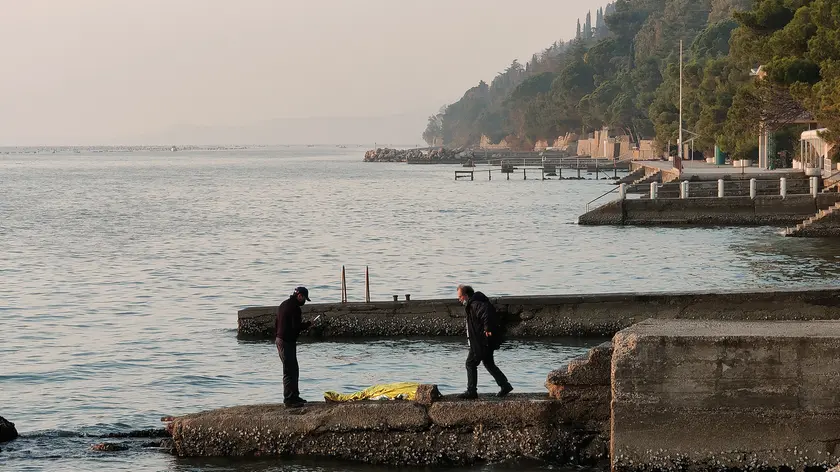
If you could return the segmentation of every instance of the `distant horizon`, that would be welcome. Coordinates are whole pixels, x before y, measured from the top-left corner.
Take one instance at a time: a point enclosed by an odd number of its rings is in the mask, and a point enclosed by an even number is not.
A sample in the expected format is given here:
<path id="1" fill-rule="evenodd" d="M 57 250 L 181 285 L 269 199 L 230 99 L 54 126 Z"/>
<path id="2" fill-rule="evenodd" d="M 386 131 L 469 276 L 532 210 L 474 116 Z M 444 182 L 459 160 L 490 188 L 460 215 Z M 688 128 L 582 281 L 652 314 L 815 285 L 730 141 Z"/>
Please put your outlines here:
<path id="1" fill-rule="evenodd" d="M 179 151 L 183 148 L 196 148 L 200 149 L 211 148 L 247 148 L 270 147 L 336 147 L 340 146 L 353 147 L 376 146 L 376 147 L 393 146 L 404 148 L 435 148 L 443 146 L 430 146 L 425 143 L 374 143 L 352 142 L 337 142 L 333 143 L 227 143 L 223 144 L 205 143 L 188 143 L 182 144 L 160 143 L 134 144 L 51 144 L 29 145 L 0 145 L 0 151 L 12 149 L 61 149 L 84 148 L 159 148 L 165 150 L 175 146 Z"/>
<path id="2" fill-rule="evenodd" d="M 207 143 L 366 142 L 420 142 L 429 116 L 460 98 L 481 80 L 488 83 L 515 58 L 523 63 L 557 41 L 574 39 L 578 19 L 606 4 L 607 0 L 532 0 L 526 8 L 511 8 L 502 0 L 428 0 L 422 4 L 374 0 L 335 2 L 331 0 L 246 0 L 208 4 L 203 0 L 146 0 L 137 3 L 126 0 L 34 0 L 9 3 L 0 17 L 0 56 L 4 57 L 0 85 L 0 144 L 11 146 L 74 145 L 69 143 L 137 144 L 203 142 Z M 305 125 L 284 127 L 291 122 Z"/>

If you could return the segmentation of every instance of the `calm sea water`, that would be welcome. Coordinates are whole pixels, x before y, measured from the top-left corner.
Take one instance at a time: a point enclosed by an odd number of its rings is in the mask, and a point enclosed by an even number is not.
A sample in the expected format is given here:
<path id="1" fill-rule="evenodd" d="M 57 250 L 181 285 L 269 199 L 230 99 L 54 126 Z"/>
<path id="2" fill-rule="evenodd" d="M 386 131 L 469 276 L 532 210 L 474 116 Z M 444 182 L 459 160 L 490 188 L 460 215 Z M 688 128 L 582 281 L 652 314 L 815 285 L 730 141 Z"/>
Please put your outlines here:
<path id="1" fill-rule="evenodd" d="M 308 285 L 313 301 L 338 301 L 340 266 L 346 265 L 350 299 L 363 299 L 364 266 L 370 266 L 372 298 L 383 300 L 410 292 L 413 298 L 453 297 L 456 284 L 468 282 L 491 295 L 731 289 L 831 285 L 840 279 L 840 242 L 782 238 L 774 228 L 685 229 L 581 227 L 574 224 L 587 202 L 610 188 L 602 181 L 485 180 L 454 182 L 454 167 L 361 163 L 363 149 L 281 147 L 223 151 L 0 154 L 0 415 L 16 423 L 24 438 L 0 447 L 2 470 L 157 470 L 306 471 L 377 470 L 347 463 L 183 460 L 150 450 L 98 454 L 88 449 L 104 433 L 161 427 L 160 417 L 231 405 L 280 401 L 281 369 L 273 344 L 240 342 L 235 339 L 236 311 L 244 306 L 280 303 L 297 284 Z M 325 390 L 352 391 L 380 382 L 417 381 L 437 383 L 447 394 L 463 390 L 465 343 L 460 340 L 414 340 L 309 343 L 300 348 L 303 397 L 319 399 Z M 497 360 L 519 391 L 541 392 L 546 373 L 601 340 L 561 339 L 510 343 Z M 480 373 L 480 389 L 495 390 L 488 375 Z"/>

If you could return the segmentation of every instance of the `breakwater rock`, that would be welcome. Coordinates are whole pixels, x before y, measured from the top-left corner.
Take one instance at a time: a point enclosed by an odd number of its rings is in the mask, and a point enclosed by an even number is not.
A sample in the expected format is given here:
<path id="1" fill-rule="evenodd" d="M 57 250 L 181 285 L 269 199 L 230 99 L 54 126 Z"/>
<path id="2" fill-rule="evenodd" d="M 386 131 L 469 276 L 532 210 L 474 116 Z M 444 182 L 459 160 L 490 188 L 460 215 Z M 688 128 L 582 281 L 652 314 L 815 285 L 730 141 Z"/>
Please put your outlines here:
<path id="1" fill-rule="evenodd" d="M 462 148 L 450 149 L 443 148 L 431 149 L 406 149 L 376 148 L 378 149 L 366 151 L 364 158 L 364 162 L 425 162 L 429 163 L 442 162 L 459 162 L 473 157 L 473 153 Z"/>
<path id="2" fill-rule="evenodd" d="M 0 416 L 0 443 L 5 442 L 12 441 L 18 437 L 18 433 L 15 427 L 14 423 L 10 422 L 4 418 Z"/>

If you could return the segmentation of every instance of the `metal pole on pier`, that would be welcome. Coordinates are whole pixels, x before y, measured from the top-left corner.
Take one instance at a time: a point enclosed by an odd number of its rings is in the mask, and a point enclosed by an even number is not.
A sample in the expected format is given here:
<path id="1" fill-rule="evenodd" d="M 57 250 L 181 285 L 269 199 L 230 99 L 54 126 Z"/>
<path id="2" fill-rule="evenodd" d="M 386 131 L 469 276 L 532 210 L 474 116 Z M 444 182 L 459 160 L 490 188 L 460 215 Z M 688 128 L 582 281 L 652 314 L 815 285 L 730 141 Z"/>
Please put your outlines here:
<path id="1" fill-rule="evenodd" d="M 365 271 L 365 299 L 366 303 L 370 303 L 370 289 L 369 274 L 369 270 L 368 266 L 366 266 Z"/>
<path id="2" fill-rule="evenodd" d="M 347 302 L 347 291 L 345 273 L 345 267 L 346 266 L 342 265 L 341 272 L 341 300 L 342 304 Z"/>
<path id="3" fill-rule="evenodd" d="M 682 170 L 683 150 L 683 112 L 682 108 L 683 102 L 683 41 L 680 39 L 680 73 L 679 96 L 679 122 L 678 127 L 679 131 L 678 146 L 679 144 L 677 162 L 675 166 L 678 172 Z"/>

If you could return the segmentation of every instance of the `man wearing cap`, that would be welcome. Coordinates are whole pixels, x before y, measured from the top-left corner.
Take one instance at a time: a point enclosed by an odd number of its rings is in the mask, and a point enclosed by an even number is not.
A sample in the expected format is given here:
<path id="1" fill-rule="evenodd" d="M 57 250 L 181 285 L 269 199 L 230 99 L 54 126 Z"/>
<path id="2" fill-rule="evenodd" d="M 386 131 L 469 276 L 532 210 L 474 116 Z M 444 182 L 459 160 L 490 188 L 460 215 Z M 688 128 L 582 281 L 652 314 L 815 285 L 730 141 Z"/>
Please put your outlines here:
<path id="1" fill-rule="evenodd" d="M 303 322 L 301 308 L 307 301 L 311 301 L 308 295 L 308 290 L 304 287 L 297 287 L 291 297 L 280 304 L 276 321 L 276 336 L 275 343 L 281 360 L 283 364 L 283 380 L 284 404 L 288 406 L 299 406 L 307 402 L 301 398 L 298 386 L 299 376 L 299 368 L 296 353 L 296 345 L 299 334 L 311 328 L 311 322 Z"/>
<path id="2" fill-rule="evenodd" d="M 458 285 L 457 290 L 458 300 L 465 306 L 466 318 L 466 329 L 470 350 L 466 360 L 467 380 L 467 390 L 458 396 L 463 399 L 478 399 L 477 388 L 478 364 L 483 363 L 486 369 L 492 376 L 500 388 L 497 397 L 503 397 L 509 394 L 513 389 L 507 378 L 495 363 L 493 352 L 499 348 L 502 339 L 499 318 L 491 301 L 481 292 L 476 292 L 470 285 Z"/>

